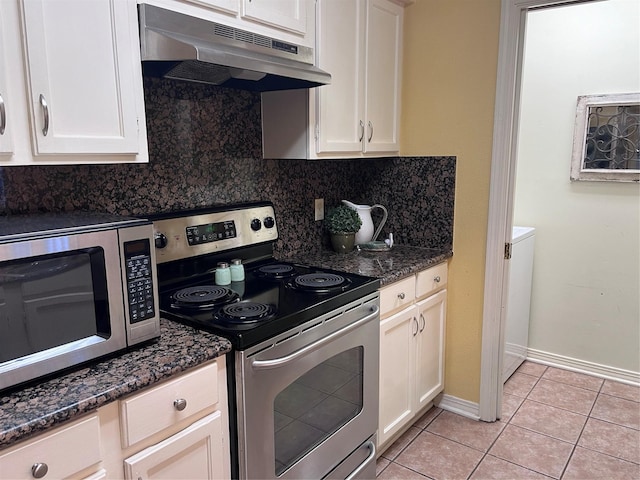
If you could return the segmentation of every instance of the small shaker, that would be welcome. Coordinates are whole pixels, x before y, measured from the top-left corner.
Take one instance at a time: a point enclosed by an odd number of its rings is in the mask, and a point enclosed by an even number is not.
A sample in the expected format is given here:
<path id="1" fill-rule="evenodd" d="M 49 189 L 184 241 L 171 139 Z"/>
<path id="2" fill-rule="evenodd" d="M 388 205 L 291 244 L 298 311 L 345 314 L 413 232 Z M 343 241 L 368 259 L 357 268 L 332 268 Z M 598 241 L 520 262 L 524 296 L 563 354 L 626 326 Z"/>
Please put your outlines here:
<path id="1" fill-rule="evenodd" d="M 231 281 L 236 282 L 245 281 L 245 276 L 244 267 L 241 259 L 232 259 L 230 268 L 231 274 Z"/>
<path id="2" fill-rule="evenodd" d="M 225 262 L 219 262 L 215 271 L 215 285 L 229 285 L 231 282 L 231 275 L 229 263 Z"/>

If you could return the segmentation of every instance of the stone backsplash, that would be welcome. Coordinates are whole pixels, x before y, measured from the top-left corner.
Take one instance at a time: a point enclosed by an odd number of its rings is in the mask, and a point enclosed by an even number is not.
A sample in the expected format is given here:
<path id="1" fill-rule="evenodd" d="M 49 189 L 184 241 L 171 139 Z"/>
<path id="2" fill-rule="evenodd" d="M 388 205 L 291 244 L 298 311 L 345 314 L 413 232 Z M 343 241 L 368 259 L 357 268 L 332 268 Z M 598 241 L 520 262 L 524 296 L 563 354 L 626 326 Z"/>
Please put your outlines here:
<path id="1" fill-rule="evenodd" d="M 6 214 L 42 211 L 63 211 L 84 210 L 136 215 L 213 205 L 264 200 L 271 200 L 275 206 L 280 235 L 276 248 L 280 256 L 294 255 L 303 251 L 317 251 L 329 243 L 321 222 L 314 221 L 314 198 L 324 198 L 327 209 L 346 199 L 357 203 L 386 205 L 390 215 L 381 237 L 393 232 L 396 243 L 427 247 L 451 249 L 453 241 L 453 223 L 455 176 L 455 157 L 413 157 L 343 160 L 262 160 L 261 153 L 260 95 L 256 93 L 145 77 L 145 96 L 150 162 L 146 164 L 5 167 L 0 171 L 0 206 Z"/>

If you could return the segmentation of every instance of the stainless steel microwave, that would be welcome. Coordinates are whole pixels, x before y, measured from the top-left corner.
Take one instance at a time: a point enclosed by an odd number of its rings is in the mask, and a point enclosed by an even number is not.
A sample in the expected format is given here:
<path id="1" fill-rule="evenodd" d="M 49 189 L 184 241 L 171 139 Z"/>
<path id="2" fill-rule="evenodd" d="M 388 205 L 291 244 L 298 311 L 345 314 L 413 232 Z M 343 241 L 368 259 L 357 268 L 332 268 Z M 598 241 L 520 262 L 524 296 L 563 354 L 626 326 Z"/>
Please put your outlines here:
<path id="1" fill-rule="evenodd" d="M 67 213 L 0 217 L 0 391 L 104 356 L 160 336 L 158 299 L 152 224 L 146 220 L 97 214 Z"/>

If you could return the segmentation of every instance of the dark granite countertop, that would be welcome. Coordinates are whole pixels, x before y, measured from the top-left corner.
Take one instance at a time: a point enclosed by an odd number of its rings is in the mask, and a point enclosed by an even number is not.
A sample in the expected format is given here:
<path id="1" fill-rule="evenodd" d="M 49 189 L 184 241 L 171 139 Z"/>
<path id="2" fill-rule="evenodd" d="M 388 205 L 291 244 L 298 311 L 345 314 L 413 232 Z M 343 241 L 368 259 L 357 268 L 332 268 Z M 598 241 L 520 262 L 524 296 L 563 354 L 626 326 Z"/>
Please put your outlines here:
<path id="1" fill-rule="evenodd" d="M 107 359 L 25 388 L 0 394 L 0 449 L 52 427 L 57 426 L 82 414 L 90 412 L 112 401 L 231 351 L 231 343 L 226 339 L 161 318 L 161 336 L 158 341 L 115 357 Z"/>
<path id="2" fill-rule="evenodd" d="M 158 341 L 145 346 L 73 371 L 64 375 L 25 388 L 0 395 L 0 449 L 4 448 L 49 428 L 54 427 L 124 396 L 231 351 L 231 343 L 221 337 L 170 321 L 161 319 L 162 334 Z M 396 245 L 391 250 L 379 252 L 361 251 L 355 250 L 345 255 L 326 250 L 312 253 L 295 255 L 286 260 L 310 265 L 379 278 L 382 286 L 394 282 L 449 259 L 453 254 L 451 250 Z"/>
<path id="3" fill-rule="evenodd" d="M 383 286 L 402 279 L 422 270 L 443 262 L 453 256 L 452 250 L 426 248 L 401 245 L 394 245 L 392 249 L 384 251 L 361 251 L 355 250 L 346 254 L 338 253 L 327 250 L 306 254 L 299 254 L 286 259 L 290 261 L 357 274 L 379 278 Z"/>

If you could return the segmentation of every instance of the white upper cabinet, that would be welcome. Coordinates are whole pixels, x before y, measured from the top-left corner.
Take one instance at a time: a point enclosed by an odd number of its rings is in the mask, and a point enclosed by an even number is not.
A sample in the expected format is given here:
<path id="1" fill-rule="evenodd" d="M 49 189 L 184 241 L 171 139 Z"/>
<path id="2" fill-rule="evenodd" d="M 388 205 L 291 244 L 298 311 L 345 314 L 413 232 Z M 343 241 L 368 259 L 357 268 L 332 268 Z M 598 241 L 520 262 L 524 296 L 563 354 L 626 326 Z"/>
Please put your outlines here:
<path id="1" fill-rule="evenodd" d="M 5 155 L 10 156 L 13 154 L 12 125 L 8 120 L 13 106 L 9 96 L 8 83 L 6 73 L 8 70 L 8 64 L 5 58 L 4 49 L 4 45 L 6 45 L 3 22 L 3 13 L 0 9 L 0 158 Z"/>
<path id="2" fill-rule="evenodd" d="M 367 4 L 366 53 L 365 81 L 366 103 L 363 117 L 366 123 L 366 132 L 363 144 L 363 152 L 397 152 L 399 148 L 399 124 L 400 106 L 403 8 L 386 0 L 369 0 Z"/>
<path id="3" fill-rule="evenodd" d="M 315 0 L 138 0 L 138 3 L 152 4 L 163 8 L 230 26 L 256 34 L 307 47 L 313 47 L 315 43 Z"/>
<path id="4" fill-rule="evenodd" d="M 263 94 L 263 142 L 265 158 L 352 158 L 397 155 L 399 148 L 400 91 L 401 86 L 403 7 L 392 0 L 318 0 L 316 43 L 317 66 L 331 74 L 331 84 L 312 89 L 303 96 L 298 92 L 271 92 Z M 291 128 L 288 120 L 282 123 L 281 118 L 289 118 L 293 122 L 303 122 L 306 128 Z"/>
<path id="5" fill-rule="evenodd" d="M 136 3 L 123 0 L 59 0 L 55 2 L 44 0 L 7 0 L 0 3 L 6 70 L 12 72 L 8 87 L 12 97 L 7 99 L 7 123 L 11 123 L 14 148 L 8 164 L 62 164 L 148 161 Z"/>
<path id="6" fill-rule="evenodd" d="M 242 14 L 243 18 L 266 24 L 272 26 L 299 33 L 304 35 L 307 31 L 306 12 L 307 0 L 242 0 Z"/>

